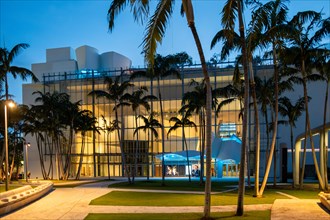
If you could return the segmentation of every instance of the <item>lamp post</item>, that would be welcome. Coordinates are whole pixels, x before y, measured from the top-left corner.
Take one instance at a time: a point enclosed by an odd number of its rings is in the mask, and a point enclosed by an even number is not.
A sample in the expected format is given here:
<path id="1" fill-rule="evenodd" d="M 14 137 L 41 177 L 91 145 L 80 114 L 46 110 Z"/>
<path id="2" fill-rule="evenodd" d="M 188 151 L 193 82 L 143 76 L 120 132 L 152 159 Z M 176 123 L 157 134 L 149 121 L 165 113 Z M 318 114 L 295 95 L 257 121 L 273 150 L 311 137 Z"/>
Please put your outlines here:
<path id="1" fill-rule="evenodd" d="M 30 143 L 28 142 L 29 143 L 25 143 L 25 172 L 26 182 L 28 182 L 28 177 L 29 179 L 28 174 L 28 148 L 30 147 Z"/>
<path id="2" fill-rule="evenodd" d="M 10 101 L 11 100 L 6 100 L 5 103 L 4 108 L 5 126 L 5 176 L 6 174 L 5 190 L 8 191 L 9 189 L 9 181 L 8 168 L 9 164 L 8 155 L 8 126 L 7 109 L 7 104 L 9 108 L 10 107 L 14 107 L 15 106 L 14 102 Z"/>

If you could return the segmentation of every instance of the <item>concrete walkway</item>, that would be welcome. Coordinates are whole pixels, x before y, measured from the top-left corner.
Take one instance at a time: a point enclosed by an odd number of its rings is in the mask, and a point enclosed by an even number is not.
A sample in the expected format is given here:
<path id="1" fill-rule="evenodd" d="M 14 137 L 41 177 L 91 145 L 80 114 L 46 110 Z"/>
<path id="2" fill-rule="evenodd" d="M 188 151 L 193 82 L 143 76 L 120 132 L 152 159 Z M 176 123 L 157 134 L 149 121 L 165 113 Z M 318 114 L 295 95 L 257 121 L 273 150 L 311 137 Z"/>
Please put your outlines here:
<path id="1" fill-rule="evenodd" d="M 4 219 L 26 220 L 35 219 L 45 220 L 50 219 L 84 219 L 88 213 L 171 213 L 194 212 L 203 212 L 203 207 L 199 206 L 171 207 L 155 207 L 133 206 L 101 206 L 89 205 L 89 202 L 93 199 L 112 191 L 112 189 L 107 188 L 110 182 L 97 182 L 73 188 L 58 188 L 39 200 L 19 210 L 1 218 Z M 271 219 L 288 219 L 292 220 L 301 219 L 306 219 L 310 220 L 315 219 L 330 219 L 329 213 L 327 213 L 318 206 L 316 200 L 311 200 L 286 199 L 282 200 L 276 200 L 274 204 L 250 205 L 245 205 L 245 211 L 258 210 L 272 210 L 272 215 Z M 235 211 L 237 206 L 232 205 L 228 206 L 212 206 L 212 212 L 220 212 Z"/>

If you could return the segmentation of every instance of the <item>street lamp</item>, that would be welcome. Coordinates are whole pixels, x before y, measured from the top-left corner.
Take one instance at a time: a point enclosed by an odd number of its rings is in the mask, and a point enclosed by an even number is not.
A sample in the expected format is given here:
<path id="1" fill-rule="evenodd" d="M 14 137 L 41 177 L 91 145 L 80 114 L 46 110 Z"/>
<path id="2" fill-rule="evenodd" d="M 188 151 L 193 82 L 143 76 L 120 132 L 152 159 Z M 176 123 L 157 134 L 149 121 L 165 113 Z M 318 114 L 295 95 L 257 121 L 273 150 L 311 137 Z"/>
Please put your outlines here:
<path id="1" fill-rule="evenodd" d="M 25 170 L 26 182 L 28 182 L 28 177 L 29 179 L 28 174 L 28 148 L 30 147 L 30 143 L 28 142 L 29 143 L 25 143 Z"/>
<path id="2" fill-rule="evenodd" d="M 10 100 L 6 100 L 5 103 L 4 108 L 5 126 L 5 176 L 6 174 L 5 190 L 8 191 L 9 189 L 9 181 L 8 168 L 9 164 L 8 157 L 8 127 L 7 110 L 7 104 L 9 108 L 10 107 L 14 107 L 15 106 L 14 102 Z"/>

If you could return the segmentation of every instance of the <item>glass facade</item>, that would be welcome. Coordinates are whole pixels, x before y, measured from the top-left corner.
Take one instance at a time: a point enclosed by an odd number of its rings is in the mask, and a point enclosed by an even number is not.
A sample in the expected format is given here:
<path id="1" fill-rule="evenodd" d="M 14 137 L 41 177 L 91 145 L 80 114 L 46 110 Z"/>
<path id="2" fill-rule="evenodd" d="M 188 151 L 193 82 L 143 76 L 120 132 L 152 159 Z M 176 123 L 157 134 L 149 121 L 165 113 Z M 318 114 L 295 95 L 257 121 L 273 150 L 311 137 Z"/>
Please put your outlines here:
<path id="1" fill-rule="evenodd" d="M 56 91 L 69 94 L 72 102 L 81 101 L 83 109 L 89 109 L 97 119 L 98 132 L 92 131 L 87 132 L 85 139 L 86 146 L 83 155 L 83 165 L 81 171 L 81 176 L 107 176 L 110 169 L 110 176 L 124 176 L 124 170 L 122 164 L 120 147 L 117 132 L 108 132 L 105 128 L 108 123 L 115 119 L 114 103 L 104 98 L 97 98 L 88 94 L 94 90 L 100 90 L 107 91 L 107 86 L 104 82 L 104 76 L 114 77 L 121 76 L 122 81 L 129 80 L 130 76 L 134 69 L 102 72 L 87 70 L 72 73 L 44 74 L 43 78 L 44 92 L 51 92 Z M 200 66 L 180 68 L 181 80 L 173 77 L 167 77 L 159 81 L 159 88 L 157 80 L 138 78 L 130 81 L 135 85 L 127 90 L 129 94 L 144 85 L 149 89 L 147 95 L 154 95 L 158 97 L 158 88 L 161 92 L 163 104 L 165 136 L 164 145 L 164 153 L 180 152 L 185 150 L 183 136 L 186 138 L 188 150 L 199 151 L 201 145 L 199 116 L 194 113 L 190 119 L 197 125 L 197 130 L 191 127 L 185 127 L 184 134 L 181 128 L 166 135 L 173 123 L 169 122 L 170 117 L 180 117 L 178 111 L 182 105 L 182 98 L 185 93 L 193 90 L 193 86 L 188 86 L 192 80 L 202 83 L 203 75 Z M 118 112 L 123 132 L 122 137 L 126 162 L 131 172 L 134 172 L 136 176 L 161 176 L 161 158 L 156 156 L 162 153 L 161 129 L 156 127 L 159 137 L 155 138 L 150 132 L 141 130 L 134 134 L 136 128 L 145 124 L 138 118 L 136 127 L 134 113 L 130 106 L 120 107 Z M 239 116 L 241 106 L 239 101 L 235 100 L 222 108 L 219 114 L 212 110 L 212 133 L 217 136 L 224 137 L 234 134 L 240 138 L 242 129 L 242 122 Z M 213 89 L 225 87 L 232 82 L 233 68 L 227 68 L 218 66 L 209 68 L 209 73 Z M 71 173 L 75 173 L 78 168 L 82 139 L 81 135 L 77 133 L 73 150 Z M 185 162 L 168 162 L 169 167 L 176 166 L 176 170 L 181 177 L 187 174 L 187 168 Z M 223 173 L 230 175 L 237 173 L 237 164 L 225 164 Z M 156 117 L 161 123 L 159 100 L 150 102 L 151 111 L 158 113 Z M 148 112 L 141 106 L 136 114 L 148 117 Z M 251 139 L 250 150 L 250 160 L 253 160 L 253 139 Z M 250 125 L 253 126 L 252 119 L 253 113 L 250 109 Z M 190 161 L 190 165 L 195 164 L 199 165 L 199 161 Z M 249 132 L 253 137 L 253 128 Z M 268 69 L 260 71 L 266 73 Z M 224 100 L 219 98 L 218 103 Z M 213 160 L 213 170 L 215 166 Z"/>

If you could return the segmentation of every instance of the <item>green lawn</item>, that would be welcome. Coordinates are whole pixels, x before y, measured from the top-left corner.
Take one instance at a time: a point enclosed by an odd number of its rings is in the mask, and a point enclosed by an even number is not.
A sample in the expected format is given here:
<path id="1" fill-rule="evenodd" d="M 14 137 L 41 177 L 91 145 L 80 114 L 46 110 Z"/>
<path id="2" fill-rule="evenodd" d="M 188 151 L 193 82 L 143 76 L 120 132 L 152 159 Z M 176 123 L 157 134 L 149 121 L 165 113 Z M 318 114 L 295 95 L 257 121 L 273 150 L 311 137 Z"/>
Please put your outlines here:
<path id="1" fill-rule="evenodd" d="M 9 190 L 12 190 L 20 187 L 23 185 L 9 185 Z M 0 186 L 0 193 L 5 192 L 5 186 L 6 185 L 2 184 Z"/>
<path id="2" fill-rule="evenodd" d="M 145 214 L 100 214 L 90 213 L 84 220 L 105 220 L 103 219 L 112 220 L 165 220 L 170 219 L 191 220 L 197 220 L 201 219 L 203 215 L 200 213 L 177 213 Z M 257 211 L 245 212 L 243 217 L 235 216 L 235 213 L 231 212 L 211 213 L 211 217 L 214 219 L 241 220 L 270 220 L 270 209 L 265 211 Z"/>
<path id="3" fill-rule="evenodd" d="M 113 191 L 91 201 L 89 205 L 104 205 L 127 206 L 204 206 L 204 195 L 196 194 L 163 193 L 141 192 L 135 192 Z M 266 191 L 263 198 L 257 198 L 253 197 L 253 189 L 247 191 L 246 189 L 245 204 L 272 204 L 275 199 L 283 199 L 288 198 L 279 194 L 278 194 L 273 190 Z M 211 204 L 212 206 L 227 205 L 237 205 L 237 192 L 231 192 L 223 193 L 212 195 Z"/>
<path id="4" fill-rule="evenodd" d="M 68 180 L 49 180 L 52 181 L 54 184 L 54 188 L 72 188 L 89 183 L 97 182 L 108 181 L 109 181 L 108 179 L 96 180 L 78 180 L 70 179 Z M 115 181 L 114 179 L 110 179 L 110 181 Z"/>
<path id="5" fill-rule="evenodd" d="M 173 190 L 182 191 L 180 190 L 189 191 L 204 191 L 204 184 L 200 185 L 199 180 L 194 180 L 190 182 L 186 180 L 166 180 L 164 186 L 161 185 L 161 181 L 159 180 L 151 180 L 149 181 L 137 181 L 136 180 L 134 184 L 128 184 L 127 182 L 123 182 L 110 185 L 109 184 L 109 188 L 140 189 L 161 190 Z M 238 183 L 237 181 L 227 181 L 225 182 L 212 182 L 212 190 L 213 192 L 217 192 L 226 190 L 237 187 Z"/>

